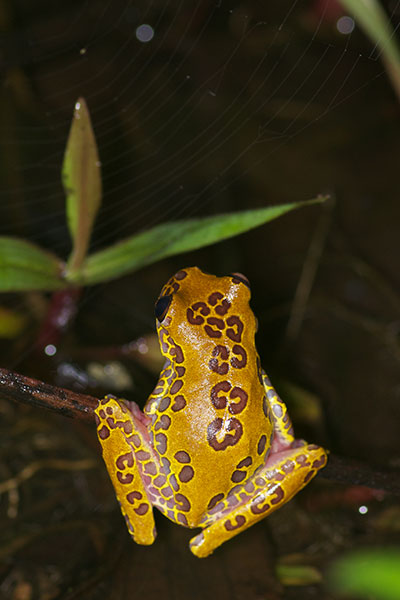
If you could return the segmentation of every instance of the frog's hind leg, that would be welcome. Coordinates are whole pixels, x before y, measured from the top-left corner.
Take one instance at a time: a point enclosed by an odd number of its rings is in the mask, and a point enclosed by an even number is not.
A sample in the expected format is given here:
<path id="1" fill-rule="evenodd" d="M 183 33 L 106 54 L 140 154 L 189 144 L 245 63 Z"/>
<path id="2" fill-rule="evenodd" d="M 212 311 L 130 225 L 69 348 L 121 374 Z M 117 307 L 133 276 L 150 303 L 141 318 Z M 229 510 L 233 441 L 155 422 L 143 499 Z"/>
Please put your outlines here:
<path id="1" fill-rule="evenodd" d="M 267 516 L 288 501 L 311 480 L 322 467 L 326 465 L 327 455 L 323 448 L 313 445 L 308 445 L 304 442 L 301 446 L 287 449 L 270 455 L 265 464 L 254 473 L 244 485 L 237 486 L 231 490 L 227 497 L 206 513 L 202 523 L 204 530 L 190 541 L 190 549 L 197 557 L 205 557 L 221 544 Z"/>
<path id="2" fill-rule="evenodd" d="M 152 507 L 142 475 L 143 470 L 142 463 L 143 459 L 149 460 L 151 456 L 151 449 L 146 436 L 145 417 L 135 404 L 133 413 L 125 402 L 109 395 L 100 401 L 96 411 L 97 434 L 102 447 L 104 460 L 130 534 L 137 543 L 145 545 L 153 544 L 156 534 Z"/>
<path id="3" fill-rule="evenodd" d="M 190 546 L 193 553 L 200 557 L 206 556 L 222 543 L 264 518 L 288 501 L 309 482 L 326 463 L 327 455 L 323 448 L 315 445 L 308 445 L 304 440 L 295 440 L 291 422 L 285 405 L 276 392 L 264 371 L 262 375 L 268 407 L 270 411 L 274 429 L 269 452 L 266 461 L 245 484 L 233 488 L 227 497 L 206 513 L 201 524 L 204 528 L 202 532 L 191 540 Z"/>

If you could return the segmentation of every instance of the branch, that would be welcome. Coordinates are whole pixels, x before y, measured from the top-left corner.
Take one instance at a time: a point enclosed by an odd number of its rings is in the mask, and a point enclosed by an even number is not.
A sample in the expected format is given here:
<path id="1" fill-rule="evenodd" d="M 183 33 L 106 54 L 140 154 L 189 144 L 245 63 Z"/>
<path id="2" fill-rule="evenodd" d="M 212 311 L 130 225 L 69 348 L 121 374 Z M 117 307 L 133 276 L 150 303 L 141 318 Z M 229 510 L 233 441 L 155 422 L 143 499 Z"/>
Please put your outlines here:
<path id="1" fill-rule="evenodd" d="M 332 454 L 329 454 L 327 467 L 321 470 L 319 474 L 321 477 L 343 483 L 368 487 L 377 490 L 381 490 L 396 495 L 400 496 L 400 474 L 398 469 L 385 470 L 373 468 L 362 462 Z"/>
<path id="2" fill-rule="evenodd" d="M 94 421 L 94 410 L 99 402 L 97 398 L 47 384 L 43 382 L 0 368 L 0 396 L 7 400 L 22 403 L 41 408 L 46 408 L 67 417 L 76 418 L 87 421 Z M 390 493 L 396 495 L 400 495 L 400 479 L 398 471 L 378 470 L 360 462 L 330 454 L 327 466 L 321 471 L 319 476 L 328 479 L 352 485 L 360 485 Z"/>
<path id="3" fill-rule="evenodd" d="M 97 406 L 99 399 L 72 391 L 47 384 L 41 381 L 18 374 L 8 370 L 0 368 L 0 393 L 1 397 L 7 400 L 22 403 L 41 408 L 45 408 L 67 417 L 90 421 L 94 420 L 94 410 Z"/>

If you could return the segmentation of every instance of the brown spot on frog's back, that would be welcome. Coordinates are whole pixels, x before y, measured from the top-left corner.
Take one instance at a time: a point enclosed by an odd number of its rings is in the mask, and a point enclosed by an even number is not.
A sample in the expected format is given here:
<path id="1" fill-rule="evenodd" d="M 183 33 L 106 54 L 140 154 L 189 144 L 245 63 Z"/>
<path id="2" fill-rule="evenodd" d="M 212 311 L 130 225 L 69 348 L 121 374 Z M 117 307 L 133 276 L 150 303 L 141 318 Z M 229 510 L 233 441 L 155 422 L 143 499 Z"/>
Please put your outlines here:
<path id="1" fill-rule="evenodd" d="M 235 315 L 233 315 L 227 318 L 227 324 L 231 327 L 226 330 L 227 336 L 233 341 L 237 342 L 241 342 L 242 334 L 244 326 L 240 318 Z"/>
<path id="2" fill-rule="evenodd" d="M 175 453 L 174 458 L 180 463 L 190 463 L 191 461 L 191 459 L 189 455 L 186 451 L 182 450 Z"/>
<path id="3" fill-rule="evenodd" d="M 253 457 L 249 456 L 240 461 L 236 466 L 237 469 L 250 466 L 252 463 L 252 458 Z"/>
<path id="4" fill-rule="evenodd" d="M 211 499 L 208 504 L 207 509 L 209 510 L 215 507 L 217 503 L 221 501 L 224 497 L 224 493 L 220 493 L 211 498 Z"/>
<path id="5" fill-rule="evenodd" d="M 185 465 L 181 470 L 178 476 L 180 481 L 183 483 L 187 483 L 188 482 L 192 479 L 194 475 L 194 471 L 192 467 L 188 465 Z"/>
<path id="6" fill-rule="evenodd" d="M 171 408 L 172 408 L 172 411 L 177 412 L 183 409 L 186 405 L 186 401 L 183 395 L 179 395 L 175 397 L 174 402 Z"/>
<path id="7" fill-rule="evenodd" d="M 183 511 L 185 512 L 189 512 L 191 508 L 191 506 L 190 502 L 186 496 L 178 492 L 175 496 L 176 501 L 178 505 L 178 509 Z"/>
<path id="8" fill-rule="evenodd" d="M 231 477 L 231 481 L 235 483 L 239 483 L 244 480 L 246 476 L 246 472 L 245 471 L 235 470 L 232 475 Z"/>
<path id="9" fill-rule="evenodd" d="M 177 394 L 179 392 L 183 385 L 183 381 L 181 380 L 176 380 L 173 384 L 170 390 L 170 393 L 173 395 Z"/>
<path id="10" fill-rule="evenodd" d="M 259 440 L 257 447 L 257 451 L 258 455 L 261 455 L 264 451 L 266 444 L 266 435 L 262 435 Z"/>
<path id="11" fill-rule="evenodd" d="M 166 430 L 170 427 L 171 423 L 171 418 L 167 415 L 162 415 L 159 420 L 156 424 L 154 428 L 156 431 L 160 429 Z"/>

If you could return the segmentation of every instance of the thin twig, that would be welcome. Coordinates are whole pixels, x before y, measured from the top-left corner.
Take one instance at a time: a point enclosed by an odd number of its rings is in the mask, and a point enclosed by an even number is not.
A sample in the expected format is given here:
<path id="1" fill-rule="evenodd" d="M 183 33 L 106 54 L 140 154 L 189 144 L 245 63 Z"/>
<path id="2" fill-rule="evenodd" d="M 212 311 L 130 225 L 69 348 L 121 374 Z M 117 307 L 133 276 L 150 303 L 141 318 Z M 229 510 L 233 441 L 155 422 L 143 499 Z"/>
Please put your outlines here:
<path id="1" fill-rule="evenodd" d="M 331 198 L 323 204 L 322 211 L 305 259 L 294 297 L 290 317 L 286 329 L 285 338 L 291 344 L 297 337 L 302 325 L 307 308 L 309 298 L 314 282 L 325 244 L 331 223 L 334 204 L 334 200 Z"/>
<path id="2" fill-rule="evenodd" d="M 94 411 L 100 399 L 47 384 L 43 382 L 14 373 L 5 369 L 0 369 L 0 396 L 7 400 L 28 404 L 32 406 L 49 409 L 65 416 L 88 421 L 94 420 Z M 328 464 L 321 472 L 321 477 L 353 485 L 361 485 L 375 489 L 382 490 L 400 496 L 400 475 L 398 470 L 386 471 L 374 469 L 365 464 L 330 454 Z M 82 468 L 88 468 L 87 464 Z"/>
<path id="3" fill-rule="evenodd" d="M 99 401 L 97 398 L 47 384 L 41 381 L 21 375 L 0 367 L 0 394 L 4 399 L 37 407 L 52 410 L 67 417 L 90 421 L 94 419 L 94 411 Z"/>
<path id="4" fill-rule="evenodd" d="M 330 454 L 328 460 L 328 465 L 319 474 L 321 477 L 343 483 L 368 487 L 377 490 L 381 490 L 396 495 L 400 496 L 400 473 L 398 469 L 386 470 L 379 470 L 368 465 L 355 460 L 336 455 Z"/>

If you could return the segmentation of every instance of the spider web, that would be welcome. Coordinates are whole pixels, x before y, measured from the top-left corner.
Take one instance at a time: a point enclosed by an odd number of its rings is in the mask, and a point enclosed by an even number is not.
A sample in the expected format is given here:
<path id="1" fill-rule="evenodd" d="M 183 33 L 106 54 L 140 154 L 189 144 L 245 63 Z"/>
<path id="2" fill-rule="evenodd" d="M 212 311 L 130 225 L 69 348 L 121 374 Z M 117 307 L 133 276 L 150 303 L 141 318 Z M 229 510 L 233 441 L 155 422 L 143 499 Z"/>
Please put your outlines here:
<path id="1" fill-rule="evenodd" d="M 249 2 L 96 0 L 59 2 L 19 0 L 8 4 L 3 25 L 3 61 L 5 74 L 0 121 L 0 234 L 19 236 L 39 244 L 62 257 L 68 257 L 70 241 L 65 220 L 65 199 L 60 172 L 74 105 L 81 95 L 88 103 L 102 164 L 103 204 L 92 237 L 91 252 L 164 221 L 307 199 L 336 187 L 338 176 L 325 162 L 333 163 L 330 153 L 342 153 L 346 135 L 358 135 L 352 130 L 355 111 L 360 113 L 359 126 L 365 128 L 371 113 L 371 99 L 383 94 L 382 89 L 394 99 L 376 48 L 361 32 L 336 0 L 288 1 L 265 5 L 254 0 Z M 152 330 L 152 318 L 135 305 L 131 317 Z M 399 23 L 398 1 L 387 10 L 394 31 Z M 261 249 L 253 248 L 273 264 L 273 242 Z M 114 295 L 108 301 L 119 315 L 124 300 Z M 80 306 L 98 294 L 97 287 L 87 293 Z M 336 129 L 349 131 L 336 140 Z M 239 262 L 237 253 L 231 261 L 235 270 Z"/>
<path id="2" fill-rule="evenodd" d="M 0 17 L 3 84 L 0 99 L 0 234 L 21 236 L 67 258 L 70 248 L 60 170 L 75 102 L 83 95 L 89 107 L 102 164 L 103 202 L 93 235 L 91 252 L 165 221 L 307 199 L 327 190 L 338 191 L 334 230 L 294 352 L 278 353 L 306 253 L 316 228 L 316 214 L 299 211 L 284 226 L 271 224 L 246 237 L 211 248 L 204 263 L 213 273 L 243 270 L 258 287 L 253 306 L 261 324 L 257 342 L 263 364 L 273 371 L 278 359 L 279 370 L 323 399 L 328 432 L 340 455 L 367 457 L 368 464 L 397 455 L 399 411 L 399 296 L 393 284 L 398 278 L 398 102 L 386 76 L 378 49 L 367 39 L 336 0 L 224 1 L 200 0 L 4 0 Z M 49 305 L 44 294 L 4 295 L 4 303 L 31 320 L 21 339 L 0 341 L 4 365 L 46 381 L 89 391 L 88 379 L 81 365 L 90 359 L 80 349 L 100 350 L 93 360 L 107 362 L 101 351 L 108 344 L 123 344 L 153 328 L 152 301 L 172 269 L 154 264 L 155 270 L 90 288 L 80 302 L 77 320 L 53 360 L 32 353 L 39 325 Z M 3 429 L 3 479 L 43 452 L 75 457 L 78 437 L 64 422 L 54 428 L 44 419 L 17 422 L 18 412 L 1 405 Z M 20 513 L 29 525 L 19 531 L 31 532 L 30 517 L 37 510 L 43 531 L 61 515 L 51 515 L 44 490 L 55 491 L 53 473 L 37 483 L 38 510 L 28 489 Z M 132 560 L 124 571 L 132 578 L 132 589 L 159 581 L 153 571 L 161 556 L 148 554 L 151 565 L 147 578 L 142 561 Z M 95 514 L 82 480 L 77 479 L 75 501 L 60 487 L 59 499 L 68 499 L 70 514 L 80 514 L 81 499 L 85 503 L 83 515 Z M 135 401 L 150 391 L 150 381 L 134 367 Z M 61 550 L 59 573 L 71 570 L 58 529 L 57 541 L 49 551 L 52 565 L 54 550 Z M 399 2 L 382 2 L 395 33 L 399 27 Z M 356 519 L 354 544 L 371 539 L 371 521 L 363 530 Z M 86 545 L 82 553 L 72 550 L 86 579 Z M 92 481 L 97 510 L 102 501 L 96 474 Z M 288 536 L 295 545 L 284 547 L 286 556 L 298 551 L 298 540 Z M 344 521 L 334 516 L 342 531 L 349 531 L 348 509 Z M 13 540 L 12 522 L 3 524 L 7 539 Z M 173 573 L 168 558 L 157 573 Z M 296 586 L 295 597 L 309 596 L 309 590 Z M 196 580 L 205 591 L 208 579 L 203 572 Z M 265 572 L 265 564 L 256 563 L 251 574 Z M 8 501 L 17 516 L 18 497 Z M 173 569 L 182 555 L 171 552 Z M 63 360 L 70 373 L 56 371 Z M 30 570 L 33 552 L 30 548 L 26 565 Z M 35 549 L 40 565 L 45 554 Z M 247 556 L 257 557 L 259 546 Z M 175 266 L 188 263 L 177 257 Z M 335 541 L 340 554 L 342 537 Z"/>
<path id="3" fill-rule="evenodd" d="M 355 95 L 364 93 L 384 71 L 368 41 L 356 30 L 345 35 L 338 32 L 337 22 L 346 12 L 332 0 L 313 2 L 281 2 L 271 7 L 255 2 L 145 2 L 94 0 L 82 2 L 36 2 L 34 11 L 27 2 L 13 2 L 5 39 L 6 89 L 2 95 L 6 108 L 0 130 L 4 169 L 0 193 L 2 212 L 2 233 L 13 233 L 22 228 L 29 238 L 62 253 L 68 248 L 64 219 L 64 195 L 60 185 L 60 168 L 74 104 L 78 96 L 84 96 L 90 109 L 103 167 L 103 207 L 92 248 L 162 221 L 209 212 L 230 201 L 225 198 L 244 182 L 251 182 L 253 172 L 268 168 L 271 158 L 299 136 L 307 136 L 309 128 L 324 128 L 324 120 Z"/>

